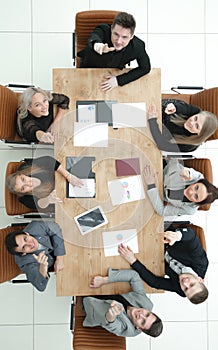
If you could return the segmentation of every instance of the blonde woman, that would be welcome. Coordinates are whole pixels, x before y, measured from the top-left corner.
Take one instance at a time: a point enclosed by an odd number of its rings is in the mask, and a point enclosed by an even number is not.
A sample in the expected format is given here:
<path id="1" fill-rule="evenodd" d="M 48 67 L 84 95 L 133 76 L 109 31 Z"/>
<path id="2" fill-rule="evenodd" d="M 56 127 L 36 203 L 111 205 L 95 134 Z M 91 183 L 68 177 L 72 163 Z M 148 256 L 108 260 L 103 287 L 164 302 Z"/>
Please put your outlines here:
<path id="1" fill-rule="evenodd" d="M 155 142 L 160 150 L 171 152 L 191 152 L 195 150 L 215 132 L 218 126 L 218 121 L 216 115 L 207 111 L 202 111 L 196 106 L 185 103 L 184 101 L 171 99 L 162 99 L 162 117 L 163 129 L 161 134 L 157 121 L 157 110 L 155 105 L 149 106 L 148 115 L 148 120 L 151 133 Z"/>
<path id="2" fill-rule="evenodd" d="M 69 98 L 62 94 L 50 93 L 49 91 L 43 90 L 40 88 L 31 87 L 26 89 L 21 95 L 19 100 L 19 104 L 17 114 L 17 127 L 19 135 L 26 141 L 33 142 L 54 143 L 54 134 L 56 131 L 56 126 L 58 121 L 63 117 L 67 110 L 69 105 Z M 57 114 L 54 116 L 53 107 L 55 105 L 57 105 Z"/>

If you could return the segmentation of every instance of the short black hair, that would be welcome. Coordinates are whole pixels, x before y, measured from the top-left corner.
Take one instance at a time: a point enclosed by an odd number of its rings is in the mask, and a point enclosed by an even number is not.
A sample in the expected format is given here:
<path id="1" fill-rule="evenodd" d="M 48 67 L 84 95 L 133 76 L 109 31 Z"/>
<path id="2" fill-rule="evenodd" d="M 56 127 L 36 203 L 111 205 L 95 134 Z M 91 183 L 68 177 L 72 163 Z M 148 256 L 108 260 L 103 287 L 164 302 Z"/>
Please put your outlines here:
<path id="1" fill-rule="evenodd" d="M 16 242 L 16 237 L 23 234 L 27 234 L 21 230 L 17 230 L 10 233 L 5 237 L 5 245 L 8 252 L 13 255 L 21 255 L 24 253 L 20 252 L 18 252 L 14 249 L 18 246 Z"/>

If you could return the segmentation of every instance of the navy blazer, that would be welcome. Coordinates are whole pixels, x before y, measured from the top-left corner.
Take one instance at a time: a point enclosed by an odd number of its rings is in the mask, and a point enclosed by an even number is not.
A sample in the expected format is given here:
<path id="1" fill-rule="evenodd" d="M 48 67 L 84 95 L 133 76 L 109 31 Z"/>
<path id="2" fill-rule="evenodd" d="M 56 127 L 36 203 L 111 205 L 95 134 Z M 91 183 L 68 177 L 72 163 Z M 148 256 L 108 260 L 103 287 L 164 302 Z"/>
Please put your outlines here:
<path id="1" fill-rule="evenodd" d="M 168 250 L 170 256 L 175 259 L 182 263 L 186 266 L 190 267 L 197 273 L 199 277 L 204 278 L 208 267 L 208 259 L 206 253 L 202 247 L 200 242 L 194 230 L 190 228 L 182 228 L 178 229 L 182 232 L 182 237 L 181 241 L 177 242 L 172 246 L 168 245 L 166 249 Z M 144 266 L 141 262 L 137 260 L 136 262 L 131 265 L 133 269 L 137 271 L 142 279 L 150 286 L 157 289 L 161 289 L 174 292 L 185 298 L 185 295 L 180 286 L 179 280 L 179 276 L 170 268 L 168 263 L 165 260 L 165 274 L 169 277 L 160 277 L 155 275 Z"/>
<path id="2" fill-rule="evenodd" d="M 59 225 L 53 222 L 33 221 L 25 227 L 23 231 L 30 234 L 32 236 L 37 239 L 37 241 L 45 247 L 45 249 L 43 249 L 48 257 L 48 266 L 50 267 L 55 263 L 53 256 L 60 256 L 65 255 L 65 249 L 61 231 Z M 39 271 L 39 264 L 33 256 L 33 253 L 27 253 L 29 254 L 23 255 L 14 255 L 16 263 L 22 271 L 22 272 L 26 274 L 28 280 L 36 289 L 40 291 L 44 291 L 46 287 L 48 282 L 48 278 L 43 277 Z M 34 254 L 38 255 L 43 250 L 35 250 Z"/>

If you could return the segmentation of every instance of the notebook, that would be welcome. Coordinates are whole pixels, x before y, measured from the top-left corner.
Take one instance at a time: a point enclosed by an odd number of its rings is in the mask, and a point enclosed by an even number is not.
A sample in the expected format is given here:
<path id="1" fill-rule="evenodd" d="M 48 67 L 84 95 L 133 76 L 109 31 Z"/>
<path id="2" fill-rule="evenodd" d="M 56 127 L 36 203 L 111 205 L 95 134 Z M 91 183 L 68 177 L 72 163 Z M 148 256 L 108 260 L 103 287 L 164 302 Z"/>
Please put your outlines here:
<path id="1" fill-rule="evenodd" d="M 87 100 L 83 101 L 77 101 L 76 103 L 76 107 L 77 117 L 76 121 L 82 123 L 108 123 L 108 125 L 112 126 L 112 105 L 117 102 L 114 100 L 100 100 L 94 101 L 90 100 Z"/>
<path id="2" fill-rule="evenodd" d="M 67 180 L 66 183 L 66 197 L 69 198 L 78 198 L 76 197 L 90 198 L 95 197 L 95 189 L 96 185 L 95 180 L 95 174 L 92 170 L 92 163 L 95 159 L 95 157 L 90 157 L 86 156 L 88 157 L 66 157 L 66 169 L 72 174 L 78 177 L 83 181 L 83 185 L 81 188 L 76 186 L 72 186 Z"/>

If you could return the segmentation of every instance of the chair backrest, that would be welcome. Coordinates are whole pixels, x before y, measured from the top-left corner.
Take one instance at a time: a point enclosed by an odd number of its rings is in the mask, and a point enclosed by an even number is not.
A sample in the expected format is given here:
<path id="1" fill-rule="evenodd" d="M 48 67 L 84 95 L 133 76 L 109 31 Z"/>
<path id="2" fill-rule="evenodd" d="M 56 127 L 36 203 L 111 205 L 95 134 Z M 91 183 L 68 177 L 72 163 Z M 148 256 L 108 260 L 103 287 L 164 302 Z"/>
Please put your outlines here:
<path id="1" fill-rule="evenodd" d="M 198 237 L 202 246 L 205 251 L 207 250 L 206 245 L 206 241 L 203 228 L 199 226 L 195 225 L 191 223 L 185 223 L 185 224 L 181 222 L 182 223 L 178 222 L 174 221 L 176 222 L 171 223 L 174 227 L 179 228 L 179 227 L 184 228 L 190 227 L 191 228 L 196 232 L 196 234 Z"/>
<path id="2" fill-rule="evenodd" d="M 0 133 L 0 139 L 3 140 L 17 141 L 21 141 L 21 139 L 18 135 L 16 131 L 16 123 L 17 117 L 16 113 L 18 105 L 18 98 L 19 94 L 14 92 L 11 90 L 1 85 L 0 86 L 0 126 L 1 124 Z"/>
<path id="3" fill-rule="evenodd" d="M 196 235 L 197 235 L 204 250 L 207 251 L 206 242 L 206 241 L 203 228 L 193 224 L 190 224 L 190 227 L 194 229 L 196 233 Z"/>
<path id="4" fill-rule="evenodd" d="M 9 226 L 5 228 L 0 229 L 0 267 L 1 265 L 0 272 L 0 283 L 4 282 L 9 281 L 17 276 L 22 273 L 22 272 L 16 264 L 14 260 L 14 256 L 8 253 L 4 243 L 5 238 L 7 235 L 9 233 L 16 230 L 21 230 L 26 226 L 24 225 L 19 225 L 21 226 L 12 227 L 14 226 Z"/>
<path id="5" fill-rule="evenodd" d="M 184 164 L 185 166 L 193 168 L 203 174 L 205 179 L 206 179 L 211 183 L 213 183 L 213 175 L 211 162 L 209 159 L 205 158 L 193 158 L 195 159 L 190 159 L 184 160 Z M 200 210 L 209 210 L 211 205 L 212 204 L 205 204 L 207 205 L 200 206 L 199 209 Z"/>
<path id="6" fill-rule="evenodd" d="M 175 93 L 173 94 L 161 94 L 161 98 L 164 99 L 176 99 L 181 100 L 189 104 L 192 102 L 190 102 L 191 94 L 179 94 L 181 93 L 177 94 Z"/>
<path id="7" fill-rule="evenodd" d="M 20 215 L 33 212 L 36 212 L 36 210 L 30 209 L 25 206 L 21 203 L 19 201 L 16 195 L 11 193 L 5 186 L 5 208 L 8 215 Z M 19 166 L 22 162 L 9 162 L 7 166 L 6 171 L 5 180 L 6 180 L 8 176 L 16 172 Z"/>
<path id="8" fill-rule="evenodd" d="M 218 86 L 214 88 L 206 89 L 198 93 L 190 95 L 190 102 L 191 104 L 196 105 L 203 110 L 209 111 L 213 113 L 218 117 Z M 209 137 L 208 140 L 214 140 L 218 139 L 218 128 L 217 128 L 214 134 Z"/>
<path id="9" fill-rule="evenodd" d="M 76 297 L 75 311 L 73 343 L 73 350 L 95 350 L 99 349 L 110 350 L 126 350 L 126 341 L 125 337 L 120 337 L 113 334 L 101 327 L 83 327 L 83 322 L 85 315 L 82 309 L 82 297 Z"/>
<path id="10" fill-rule="evenodd" d="M 213 87 L 215 88 L 206 89 L 197 93 L 191 94 L 162 94 L 162 99 L 165 98 L 169 98 L 182 100 L 186 102 L 187 103 L 198 106 L 201 110 L 210 111 L 208 112 L 214 113 L 217 117 L 218 119 L 218 87 Z M 213 135 L 210 136 L 207 140 L 207 141 L 211 140 L 215 140 L 218 139 L 218 128 L 217 128 Z"/>
<path id="11" fill-rule="evenodd" d="M 84 11 L 76 13 L 75 23 L 76 45 L 76 51 L 78 52 L 85 48 L 87 44 L 89 36 L 96 26 L 103 23 L 112 24 L 114 18 L 118 13 L 118 11 L 100 10 L 92 10 L 88 11 Z M 76 66 L 79 67 L 79 57 L 77 57 L 76 60 Z"/>

